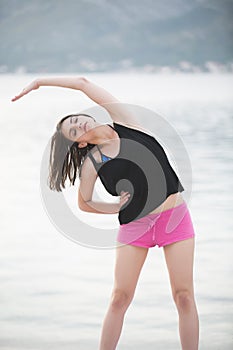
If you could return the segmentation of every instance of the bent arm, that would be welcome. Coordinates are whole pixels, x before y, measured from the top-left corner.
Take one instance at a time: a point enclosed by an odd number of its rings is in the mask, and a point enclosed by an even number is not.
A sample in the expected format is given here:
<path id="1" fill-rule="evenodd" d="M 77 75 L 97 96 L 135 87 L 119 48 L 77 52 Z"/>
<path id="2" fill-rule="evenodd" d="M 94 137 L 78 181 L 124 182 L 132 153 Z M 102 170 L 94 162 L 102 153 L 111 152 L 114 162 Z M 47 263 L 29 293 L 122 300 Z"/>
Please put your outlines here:
<path id="1" fill-rule="evenodd" d="M 115 97 L 105 89 L 92 82 L 84 77 L 76 77 L 63 76 L 59 77 L 45 77 L 39 78 L 35 80 L 22 90 L 22 92 L 15 96 L 11 101 L 15 101 L 27 94 L 31 91 L 43 86 L 53 86 L 73 89 L 78 90 L 82 92 L 93 101 L 101 106 L 107 110 L 111 117 L 114 122 L 124 123 L 134 125 L 138 124 L 138 121 L 133 113 L 132 114 L 126 105 L 122 103 Z"/>
<path id="2" fill-rule="evenodd" d="M 78 198 L 78 205 L 81 210 L 86 212 L 102 214 L 115 214 L 119 212 L 120 208 L 120 207 L 119 203 L 113 203 L 99 202 L 91 200 L 86 201 L 84 200 L 80 191 L 79 189 Z"/>
<path id="3" fill-rule="evenodd" d="M 129 110 L 126 105 L 121 103 L 119 100 L 106 90 L 100 86 L 92 82 L 84 77 L 57 77 L 51 78 L 42 78 L 37 80 L 39 86 L 55 86 L 74 89 L 78 90 L 82 92 L 93 101 L 101 106 L 107 110 L 111 117 L 114 122 L 117 122 L 131 124 L 137 124 L 137 121 L 135 117 Z"/>
<path id="4" fill-rule="evenodd" d="M 118 213 L 120 209 L 119 203 L 114 203 L 98 202 L 92 200 L 94 188 L 97 177 L 97 175 L 93 165 L 89 158 L 86 159 L 82 167 L 80 182 L 78 194 L 78 204 L 79 208 L 83 211 L 95 213 L 105 214 L 109 214 Z"/>
<path id="5" fill-rule="evenodd" d="M 103 214 L 113 214 L 118 213 L 123 205 L 126 204 L 130 196 L 131 195 L 127 192 L 122 191 L 120 195 L 120 199 L 118 203 L 113 203 L 94 201 L 92 200 L 94 187 L 97 177 L 97 175 L 93 165 L 89 158 L 87 158 L 84 163 L 82 168 L 79 188 L 78 195 L 78 206 L 82 211 Z"/>
<path id="6" fill-rule="evenodd" d="M 127 105 L 121 102 L 107 91 L 103 88 L 84 78 L 84 79 L 81 91 L 86 94 L 89 98 L 107 110 L 110 115 L 112 120 L 117 123 L 123 123 L 131 125 L 137 125 L 138 121 L 136 117 L 130 110 Z"/>

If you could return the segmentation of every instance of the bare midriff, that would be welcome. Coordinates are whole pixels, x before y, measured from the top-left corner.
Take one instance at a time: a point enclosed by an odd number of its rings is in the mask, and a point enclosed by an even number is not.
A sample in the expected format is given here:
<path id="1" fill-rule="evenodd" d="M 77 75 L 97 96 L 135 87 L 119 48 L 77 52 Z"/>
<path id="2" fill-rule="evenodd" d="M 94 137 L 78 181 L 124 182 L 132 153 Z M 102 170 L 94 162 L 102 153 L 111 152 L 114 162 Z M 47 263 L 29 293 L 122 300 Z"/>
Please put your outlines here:
<path id="1" fill-rule="evenodd" d="M 159 213 L 164 211 L 175 207 L 183 203 L 184 201 L 184 200 L 181 193 L 179 191 L 178 193 L 172 194 L 158 207 L 148 214 L 150 214 Z"/>

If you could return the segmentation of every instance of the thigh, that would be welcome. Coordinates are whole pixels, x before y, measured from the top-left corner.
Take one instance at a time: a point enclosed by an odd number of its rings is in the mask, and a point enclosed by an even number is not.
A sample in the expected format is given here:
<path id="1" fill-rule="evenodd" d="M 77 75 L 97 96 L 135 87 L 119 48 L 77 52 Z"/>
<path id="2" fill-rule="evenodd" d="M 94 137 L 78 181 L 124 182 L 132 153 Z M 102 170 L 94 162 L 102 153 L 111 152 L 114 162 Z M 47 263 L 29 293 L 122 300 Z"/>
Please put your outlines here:
<path id="1" fill-rule="evenodd" d="M 163 247 L 164 251 L 165 258 L 168 270 L 173 296 L 175 296 L 176 292 L 181 291 L 188 291 L 193 295 L 193 270 L 194 250 L 195 242 L 194 237 L 192 238 L 186 239 L 182 241 L 176 242 Z"/>
<path id="2" fill-rule="evenodd" d="M 117 248 L 116 251 L 116 259 L 114 277 L 114 289 L 122 290 L 130 294 L 133 294 L 143 265 L 146 258 L 148 252 L 148 248 L 140 247 L 129 245 L 125 245 Z"/>

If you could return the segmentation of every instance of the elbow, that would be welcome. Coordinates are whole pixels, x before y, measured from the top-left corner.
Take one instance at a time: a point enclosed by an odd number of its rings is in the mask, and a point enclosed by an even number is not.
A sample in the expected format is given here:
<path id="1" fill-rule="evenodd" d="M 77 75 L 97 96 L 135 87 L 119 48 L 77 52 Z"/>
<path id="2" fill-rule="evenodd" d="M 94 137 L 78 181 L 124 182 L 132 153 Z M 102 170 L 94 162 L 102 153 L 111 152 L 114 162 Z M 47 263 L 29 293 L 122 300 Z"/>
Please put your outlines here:
<path id="1" fill-rule="evenodd" d="M 85 212 L 86 210 L 87 212 L 87 204 L 86 206 L 84 201 L 78 201 L 78 207 L 80 210 Z"/>
<path id="2" fill-rule="evenodd" d="M 87 204 L 88 203 L 82 200 L 81 200 L 79 201 L 78 202 L 78 207 L 81 211 L 86 212 L 92 212 L 91 207 Z"/>
<path id="3" fill-rule="evenodd" d="M 90 203 L 90 200 L 84 200 L 84 199 L 79 189 L 78 195 L 78 199 L 77 197 L 78 201 L 77 200 L 78 207 L 79 209 L 84 212 L 91 212 L 91 208 L 88 204 L 89 201 Z"/>
<path id="4" fill-rule="evenodd" d="M 88 79 L 86 77 L 82 76 L 80 77 L 81 81 L 83 81 L 84 83 L 88 82 Z"/>
<path id="5" fill-rule="evenodd" d="M 78 207 L 80 210 L 84 212 L 87 211 L 85 207 L 83 206 L 78 205 Z"/>
<path id="6" fill-rule="evenodd" d="M 83 90 L 88 82 L 89 82 L 88 79 L 87 79 L 84 77 L 80 77 L 78 78 L 79 84 L 80 91 L 81 90 Z"/>
<path id="7" fill-rule="evenodd" d="M 79 209 L 83 212 L 92 212 L 88 206 L 79 206 Z"/>

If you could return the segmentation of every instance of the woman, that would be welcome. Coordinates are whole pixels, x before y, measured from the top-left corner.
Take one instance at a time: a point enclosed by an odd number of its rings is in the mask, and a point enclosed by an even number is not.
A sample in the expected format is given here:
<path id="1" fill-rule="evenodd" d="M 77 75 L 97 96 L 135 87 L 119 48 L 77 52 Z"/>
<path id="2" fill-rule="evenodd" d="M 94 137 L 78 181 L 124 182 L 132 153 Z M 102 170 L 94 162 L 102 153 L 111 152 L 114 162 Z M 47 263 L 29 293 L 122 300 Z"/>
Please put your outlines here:
<path id="1" fill-rule="evenodd" d="M 118 241 L 121 246 L 116 249 L 115 279 L 110 304 L 103 325 L 99 350 L 108 350 L 116 348 L 121 332 L 125 313 L 132 300 L 141 269 L 146 258 L 149 248 L 156 245 L 163 248 L 170 279 L 173 298 L 179 314 L 179 330 L 182 350 L 198 350 L 199 328 L 199 321 L 195 302 L 193 281 L 194 231 L 189 211 L 181 193 L 184 189 L 168 160 L 163 149 L 156 139 L 139 125 L 135 117 L 118 100 L 105 90 L 83 77 L 60 77 L 56 78 L 41 78 L 34 81 L 30 84 L 18 95 L 11 100 L 17 100 L 31 91 L 37 89 L 41 86 L 57 86 L 80 90 L 92 100 L 106 109 L 112 119 L 113 124 L 100 124 L 92 116 L 85 114 L 70 115 L 63 118 L 57 125 L 57 129 L 52 138 L 50 160 L 50 188 L 60 192 L 65 186 L 65 182 L 68 176 L 73 185 L 78 175 L 80 177 L 78 203 L 81 210 L 96 213 L 118 213 L 120 228 L 118 234 Z M 95 183 L 98 175 L 108 192 L 115 196 L 119 196 L 119 203 L 108 203 L 92 201 L 92 196 Z M 173 223 L 171 229 L 167 233 L 167 222 Z M 180 217 L 178 221 L 170 219 L 175 212 L 174 218 Z"/>

